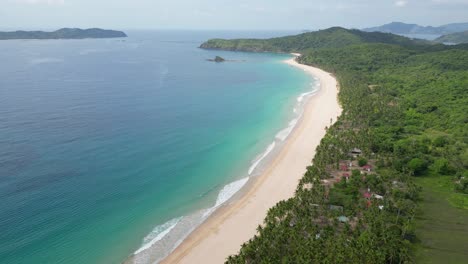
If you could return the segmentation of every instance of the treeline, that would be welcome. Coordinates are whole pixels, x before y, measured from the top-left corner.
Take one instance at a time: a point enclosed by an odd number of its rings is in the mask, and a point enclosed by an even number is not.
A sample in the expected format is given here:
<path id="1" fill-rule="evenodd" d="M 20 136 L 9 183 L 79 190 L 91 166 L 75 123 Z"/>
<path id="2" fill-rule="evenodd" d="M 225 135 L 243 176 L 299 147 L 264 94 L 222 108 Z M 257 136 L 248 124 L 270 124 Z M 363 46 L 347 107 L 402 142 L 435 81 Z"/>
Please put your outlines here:
<path id="1" fill-rule="evenodd" d="M 222 39 L 212 39 L 204 43 L 199 47 L 209 49 L 219 49 L 235 51 L 264 52 L 304 52 L 310 49 L 331 48 L 338 48 L 365 43 L 383 43 L 400 45 L 405 46 L 426 46 L 432 44 L 424 40 L 411 40 L 405 37 L 400 36 L 388 33 L 374 32 L 364 32 L 357 30 L 350 30 L 338 27 L 291 36 L 282 37 L 267 39 L 234 39 L 230 40 Z M 441 47 L 444 45 L 434 45 Z"/>
<path id="2" fill-rule="evenodd" d="M 266 40 L 212 40 L 205 43 L 201 47 L 232 50 L 286 52 L 301 52 L 300 63 L 317 66 L 336 75 L 340 85 L 339 99 L 343 107 L 343 114 L 323 138 L 311 165 L 298 186 L 294 197 L 271 208 L 257 235 L 242 246 L 239 254 L 228 258 L 227 263 L 404 263 L 413 262 L 411 246 L 416 240 L 414 222 L 420 189 L 413 183 L 413 177 L 428 175 L 451 175 L 455 191 L 468 193 L 468 51 L 466 46 L 445 46 L 432 44 L 383 33 L 369 33 L 338 28 L 331 29 L 289 37 Z M 350 157 L 350 151 L 358 147 L 361 158 Z M 371 173 L 362 169 L 365 163 L 373 167 Z"/>
<path id="3" fill-rule="evenodd" d="M 370 147 L 373 152 L 388 155 L 393 168 L 401 172 L 409 172 L 413 175 L 433 174 L 454 175 L 457 179 L 468 178 L 468 150 L 467 146 L 468 132 L 468 51 L 464 49 L 451 49 L 431 52 L 416 48 L 409 49 L 398 46 L 383 44 L 364 44 L 338 49 L 315 50 L 300 58 L 302 63 L 316 65 L 335 73 L 343 86 L 340 97 L 347 111 L 351 113 L 357 112 L 352 118 L 368 125 L 371 130 L 373 143 Z M 360 97 L 369 101 L 358 100 Z"/>

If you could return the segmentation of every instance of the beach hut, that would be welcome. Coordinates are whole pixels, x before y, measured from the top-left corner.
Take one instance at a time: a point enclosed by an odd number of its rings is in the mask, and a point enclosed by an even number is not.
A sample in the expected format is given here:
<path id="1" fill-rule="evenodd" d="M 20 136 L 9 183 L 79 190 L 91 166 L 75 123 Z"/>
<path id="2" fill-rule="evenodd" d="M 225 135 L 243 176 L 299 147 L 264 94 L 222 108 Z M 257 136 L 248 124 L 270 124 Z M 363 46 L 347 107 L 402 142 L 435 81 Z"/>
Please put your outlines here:
<path id="1" fill-rule="evenodd" d="M 366 192 L 363 194 L 364 198 L 369 199 L 373 196 L 372 195 L 370 192 Z"/>
<path id="2" fill-rule="evenodd" d="M 303 189 L 306 190 L 311 190 L 313 188 L 313 184 L 311 183 L 307 183 L 303 185 Z"/>
<path id="3" fill-rule="evenodd" d="M 343 173 L 342 177 L 345 177 L 346 181 L 347 183 L 350 177 L 350 174 L 348 173 Z"/>
<path id="4" fill-rule="evenodd" d="M 345 223 L 349 221 L 349 218 L 345 216 L 339 216 L 338 219 L 339 222 Z"/>
<path id="5" fill-rule="evenodd" d="M 357 157 L 361 155 L 362 153 L 362 151 L 358 148 L 353 148 L 350 152 L 350 156 L 352 156 L 356 158 Z"/>
<path id="6" fill-rule="evenodd" d="M 340 167 L 341 170 L 344 171 L 348 171 L 348 166 L 347 168 L 346 164 L 341 164 Z"/>
<path id="7" fill-rule="evenodd" d="M 377 199 L 383 200 L 384 197 L 380 195 L 376 194 L 372 195 Z"/>
<path id="8" fill-rule="evenodd" d="M 372 166 L 370 165 L 366 165 L 361 168 L 366 171 L 371 172 L 372 168 Z"/>
<path id="9" fill-rule="evenodd" d="M 342 212 L 343 210 L 343 206 L 331 205 L 329 206 L 330 210 L 334 211 L 338 211 Z"/>

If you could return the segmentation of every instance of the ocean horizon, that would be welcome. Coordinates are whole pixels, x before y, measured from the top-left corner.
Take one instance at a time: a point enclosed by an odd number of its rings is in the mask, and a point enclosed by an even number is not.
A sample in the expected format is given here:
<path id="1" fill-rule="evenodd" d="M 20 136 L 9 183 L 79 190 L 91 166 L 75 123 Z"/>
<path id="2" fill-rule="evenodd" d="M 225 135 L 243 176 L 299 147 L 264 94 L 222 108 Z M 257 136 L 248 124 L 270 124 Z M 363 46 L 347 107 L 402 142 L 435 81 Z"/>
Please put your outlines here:
<path id="1" fill-rule="evenodd" d="M 264 54 L 204 50 L 197 47 L 208 38 L 270 37 L 284 35 L 289 32 L 261 32 L 128 31 L 129 38 L 122 39 L 50 40 L 17 40 L 0 42 L 0 56 L 9 63 L 0 66 L 0 147 L 4 150 L 0 155 L 0 245 L 0 259 L 6 263 L 121 263 L 134 254 L 139 263 L 153 262 L 168 254 L 197 226 L 261 172 L 285 141 L 300 119 L 305 99 L 313 94 L 318 87 L 315 79 L 298 69 L 282 63 L 290 54 Z M 222 63 L 208 62 L 217 55 L 230 61 Z"/>

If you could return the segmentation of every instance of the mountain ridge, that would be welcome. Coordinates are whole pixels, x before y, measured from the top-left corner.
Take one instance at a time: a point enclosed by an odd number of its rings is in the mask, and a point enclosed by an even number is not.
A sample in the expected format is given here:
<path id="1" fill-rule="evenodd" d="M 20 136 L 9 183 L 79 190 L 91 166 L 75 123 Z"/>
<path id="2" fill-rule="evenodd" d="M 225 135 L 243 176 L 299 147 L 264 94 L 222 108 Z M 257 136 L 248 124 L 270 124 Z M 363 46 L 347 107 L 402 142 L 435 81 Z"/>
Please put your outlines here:
<path id="1" fill-rule="evenodd" d="M 468 43 L 468 30 L 466 31 L 453 33 L 441 36 L 433 41 L 443 43 L 457 44 Z"/>
<path id="2" fill-rule="evenodd" d="M 376 32 L 376 31 L 389 33 L 400 34 L 448 34 L 468 30 L 468 23 L 453 23 L 442 25 L 437 27 L 431 26 L 423 26 L 416 24 L 412 24 L 400 22 L 393 22 L 379 26 L 366 28 L 362 29 L 362 31 L 371 32 Z"/>

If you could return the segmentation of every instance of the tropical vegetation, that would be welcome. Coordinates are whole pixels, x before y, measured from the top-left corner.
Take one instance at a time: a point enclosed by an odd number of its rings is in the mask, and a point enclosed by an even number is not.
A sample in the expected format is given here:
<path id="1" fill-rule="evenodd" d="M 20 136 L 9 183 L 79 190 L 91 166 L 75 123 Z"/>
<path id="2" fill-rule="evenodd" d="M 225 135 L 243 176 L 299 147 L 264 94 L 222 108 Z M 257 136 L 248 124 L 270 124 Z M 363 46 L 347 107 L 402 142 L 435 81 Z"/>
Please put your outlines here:
<path id="1" fill-rule="evenodd" d="M 453 33 L 445 35 L 442 36 L 434 40 L 434 41 L 442 43 L 458 44 L 463 43 L 468 43 L 468 30 L 466 31 Z"/>
<path id="2" fill-rule="evenodd" d="M 468 45 L 448 46 L 410 39 L 386 33 L 330 28 L 330 29 L 293 36 L 263 40 L 249 39 L 226 40 L 216 39 L 205 42 L 201 47 L 237 51 L 274 52 L 298 52 L 302 54 L 297 60 L 302 63 L 319 67 L 336 75 L 340 85 L 339 99 L 343 108 L 343 113 L 337 122 L 329 128 L 317 149 L 316 155 L 297 188 L 295 196 L 271 208 L 263 224 L 259 226 L 257 235 L 243 245 L 238 254 L 227 259 L 227 263 L 410 263 L 416 261 L 414 251 L 420 241 L 415 223 L 421 198 L 421 188 L 414 182 L 419 178 L 434 178 L 449 179 L 448 192 L 456 196 L 453 207 L 468 208 Z M 352 150 L 358 148 L 360 152 L 356 155 Z M 466 236 L 461 243 L 468 244 Z"/>

